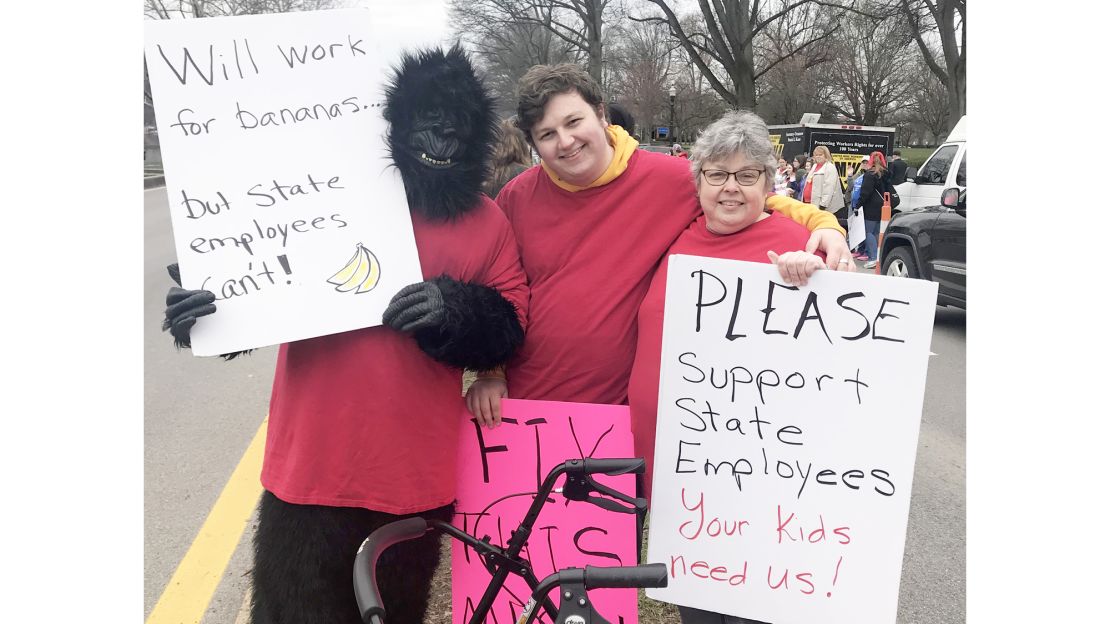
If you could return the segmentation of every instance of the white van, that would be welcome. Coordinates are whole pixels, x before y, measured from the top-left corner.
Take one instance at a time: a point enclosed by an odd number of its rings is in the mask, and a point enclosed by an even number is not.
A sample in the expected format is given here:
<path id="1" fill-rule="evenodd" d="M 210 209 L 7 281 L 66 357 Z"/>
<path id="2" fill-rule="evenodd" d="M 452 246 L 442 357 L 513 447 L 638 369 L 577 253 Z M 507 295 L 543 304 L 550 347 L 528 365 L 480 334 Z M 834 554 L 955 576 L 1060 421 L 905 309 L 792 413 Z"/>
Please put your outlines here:
<path id="1" fill-rule="evenodd" d="M 897 210 L 904 211 L 919 207 L 940 205 L 942 192 L 946 189 L 957 187 L 963 192 L 966 188 L 966 114 L 959 121 L 953 129 L 945 142 L 934 151 L 924 163 L 915 176 L 895 187 L 900 197 L 900 203 Z"/>

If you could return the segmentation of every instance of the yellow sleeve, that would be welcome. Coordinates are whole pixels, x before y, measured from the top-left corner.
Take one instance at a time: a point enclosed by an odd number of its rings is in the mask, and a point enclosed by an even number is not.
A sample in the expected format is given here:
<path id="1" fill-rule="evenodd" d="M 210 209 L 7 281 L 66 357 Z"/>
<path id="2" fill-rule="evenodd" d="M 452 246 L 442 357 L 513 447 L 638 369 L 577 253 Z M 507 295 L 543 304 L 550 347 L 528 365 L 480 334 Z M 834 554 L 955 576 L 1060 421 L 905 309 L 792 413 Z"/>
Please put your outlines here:
<path id="1" fill-rule="evenodd" d="M 766 206 L 780 213 L 792 220 L 804 226 L 811 231 L 828 228 L 838 230 L 841 234 L 846 235 L 846 231 L 840 226 L 834 214 L 820 209 L 813 205 L 804 203 L 789 197 L 778 195 L 774 195 L 766 199 Z"/>

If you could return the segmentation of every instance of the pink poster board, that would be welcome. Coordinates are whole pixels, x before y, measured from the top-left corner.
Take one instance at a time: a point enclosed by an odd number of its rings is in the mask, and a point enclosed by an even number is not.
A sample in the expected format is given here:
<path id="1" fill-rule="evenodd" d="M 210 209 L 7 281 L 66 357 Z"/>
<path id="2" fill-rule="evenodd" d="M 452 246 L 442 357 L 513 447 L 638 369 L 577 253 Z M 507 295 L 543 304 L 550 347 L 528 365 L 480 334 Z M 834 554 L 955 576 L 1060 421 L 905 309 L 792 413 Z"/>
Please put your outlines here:
<path id="1" fill-rule="evenodd" d="M 459 447 L 458 490 L 455 525 L 478 538 L 490 535 L 491 542 L 504 546 L 524 516 L 540 484 L 552 467 L 569 459 L 632 457 L 632 444 L 628 406 L 621 406 L 505 399 L 502 403 L 503 425 L 491 430 L 478 427 L 466 410 Z M 556 492 L 539 516 L 523 555 L 528 558 L 538 579 L 566 567 L 636 565 L 635 515 L 609 512 L 587 502 L 568 501 Z M 474 551 L 452 540 L 452 585 L 453 623 L 466 624 L 492 578 Z M 637 592 L 633 589 L 600 589 L 589 592 L 596 609 L 613 624 L 637 624 Z M 510 624 L 517 621 L 530 594 L 525 582 L 511 575 L 485 622 Z M 594 476 L 596 481 L 633 497 L 635 490 L 635 476 Z M 543 613 L 538 622 L 551 623 Z M 550 594 L 558 606 L 558 595 Z"/>

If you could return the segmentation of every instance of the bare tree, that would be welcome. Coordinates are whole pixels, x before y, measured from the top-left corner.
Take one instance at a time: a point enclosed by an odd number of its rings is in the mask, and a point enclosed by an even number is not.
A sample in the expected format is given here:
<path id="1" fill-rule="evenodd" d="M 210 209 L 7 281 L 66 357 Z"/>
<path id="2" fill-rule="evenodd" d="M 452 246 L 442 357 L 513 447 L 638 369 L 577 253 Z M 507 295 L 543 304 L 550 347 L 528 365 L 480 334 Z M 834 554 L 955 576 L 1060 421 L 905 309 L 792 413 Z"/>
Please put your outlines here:
<path id="1" fill-rule="evenodd" d="M 700 73 L 692 80 L 688 73 L 679 78 L 676 84 L 675 119 L 675 140 L 681 142 L 693 142 L 701 130 L 710 123 L 719 118 L 730 106 L 712 89 L 706 83 Z"/>
<path id="2" fill-rule="evenodd" d="M 836 117 L 838 113 L 831 103 L 833 90 L 825 73 L 812 68 L 804 58 L 791 58 L 786 60 L 764 75 L 762 80 L 757 83 L 757 97 L 756 112 L 770 124 L 797 124 L 804 113 L 819 113 L 822 118 Z"/>
<path id="3" fill-rule="evenodd" d="M 144 12 L 147 17 L 153 19 L 191 18 L 289 12 L 341 8 L 349 4 L 347 0 L 144 0 Z"/>
<path id="4" fill-rule="evenodd" d="M 684 24 L 667 0 L 649 0 L 662 11 L 664 15 L 645 18 L 650 21 L 662 21 L 669 24 L 671 31 L 698 67 L 712 88 L 732 107 L 754 108 L 756 103 L 756 80 L 787 59 L 815 47 L 832 35 L 840 18 L 848 11 L 856 11 L 853 0 L 843 3 L 818 0 L 779 0 L 772 6 L 765 5 L 759 0 L 697 0 L 703 20 L 698 28 L 692 29 Z M 786 15 L 807 5 L 818 5 L 826 9 L 823 17 L 802 28 L 795 45 L 775 56 L 756 59 L 756 38 Z"/>
<path id="5" fill-rule="evenodd" d="M 950 129 L 948 125 L 949 113 L 947 89 L 934 74 L 927 71 L 922 71 L 923 78 L 913 91 L 909 108 L 914 125 L 923 130 L 922 135 L 928 134 L 929 138 L 922 137 L 926 143 L 935 144 L 945 137 Z"/>
<path id="6" fill-rule="evenodd" d="M 577 49 L 556 36 L 551 29 L 543 24 L 552 18 L 552 9 L 543 7 L 529 8 L 520 3 L 516 4 L 494 1 L 451 0 L 449 4 L 454 34 L 469 45 L 484 72 L 487 83 L 497 96 L 502 114 L 508 113 L 515 108 L 517 81 L 532 65 L 575 61 Z M 529 12 L 534 19 L 525 20 L 520 17 L 520 11 Z"/>
<path id="7" fill-rule="evenodd" d="M 828 26 L 821 21 L 827 19 L 827 11 L 819 5 L 804 5 L 791 10 L 766 28 L 762 37 L 757 39 L 758 56 L 765 59 L 783 59 L 767 69 L 756 83 L 757 99 L 756 111 L 770 123 L 797 123 L 803 113 L 816 112 L 826 116 L 836 114 L 828 104 L 831 90 L 824 72 L 814 71 L 834 57 L 829 45 L 812 45 L 793 53 L 813 30 Z"/>
<path id="8" fill-rule="evenodd" d="M 672 64 L 671 85 L 675 90 L 676 96 L 674 104 L 675 112 L 672 131 L 675 140 L 681 142 L 691 142 L 704 127 L 716 119 L 728 109 L 727 105 L 711 86 L 687 50 L 672 36 L 673 43 L 676 47 Z M 694 30 L 701 22 L 700 14 L 690 13 L 681 18 L 681 24 L 688 31 Z M 716 63 L 705 52 L 696 52 L 702 63 L 711 64 Z M 660 24 L 669 28 L 664 22 L 655 22 Z"/>
<path id="9" fill-rule="evenodd" d="M 485 18 L 500 24 L 533 25 L 545 30 L 578 52 L 585 60 L 588 71 L 599 84 L 603 83 L 603 60 L 605 19 L 610 0 L 450 0 L 453 16 L 471 15 L 473 20 Z"/>
<path id="10" fill-rule="evenodd" d="M 656 24 L 634 22 L 614 29 L 613 39 L 608 56 L 606 76 L 610 76 L 609 99 L 623 102 L 635 119 L 639 120 L 642 128 L 649 128 L 659 124 L 666 116 L 668 109 L 668 88 L 675 49 L 667 29 Z"/>
<path id="11" fill-rule="evenodd" d="M 833 90 L 831 103 L 838 114 L 852 121 L 866 125 L 875 125 L 897 105 L 903 102 L 910 91 L 909 73 L 907 69 L 913 61 L 912 49 L 909 45 L 912 37 L 905 28 L 903 20 L 892 17 L 876 20 L 856 13 L 845 18 L 833 44 L 833 57 L 828 66 Z"/>
<path id="12" fill-rule="evenodd" d="M 553 31 L 556 35 L 586 52 L 588 73 L 602 84 L 604 14 L 610 0 L 545 0 L 558 10 L 560 9 L 567 15 L 574 16 L 575 20 L 565 22 L 561 21 L 553 22 Z"/>
<path id="13" fill-rule="evenodd" d="M 899 0 L 897 7 L 900 7 L 927 66 L 948 91 L 948 130 L 952 129 L 966 111 L 966 0 Z M 939 37 L 939 52 L 925 40 L 932 36 Z"/>

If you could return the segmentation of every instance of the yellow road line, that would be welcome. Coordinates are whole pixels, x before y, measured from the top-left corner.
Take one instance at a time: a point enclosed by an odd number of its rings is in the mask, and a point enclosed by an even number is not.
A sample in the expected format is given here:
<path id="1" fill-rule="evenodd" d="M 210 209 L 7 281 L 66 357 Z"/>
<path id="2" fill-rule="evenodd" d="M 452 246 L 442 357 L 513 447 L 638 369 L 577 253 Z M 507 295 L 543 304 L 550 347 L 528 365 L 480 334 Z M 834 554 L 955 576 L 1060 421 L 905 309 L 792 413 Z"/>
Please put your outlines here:
<path id="1" fill-rule="evenodd" d="M 199 624 L 251 517 L 262 491 L 259 479 L 261 469 L 267 421 L 263 421 L 187 552 L 174 573 L 148 618 L 145 624 Z"/>

